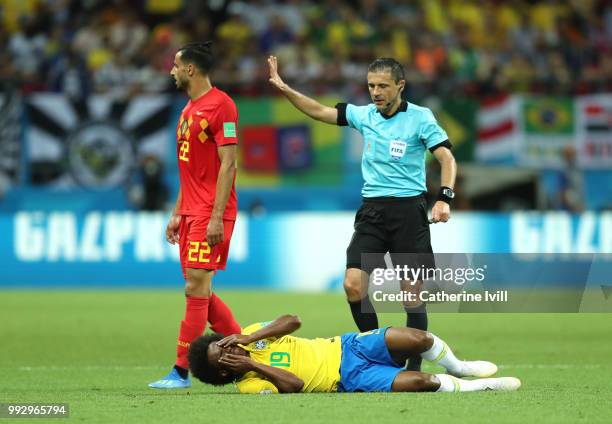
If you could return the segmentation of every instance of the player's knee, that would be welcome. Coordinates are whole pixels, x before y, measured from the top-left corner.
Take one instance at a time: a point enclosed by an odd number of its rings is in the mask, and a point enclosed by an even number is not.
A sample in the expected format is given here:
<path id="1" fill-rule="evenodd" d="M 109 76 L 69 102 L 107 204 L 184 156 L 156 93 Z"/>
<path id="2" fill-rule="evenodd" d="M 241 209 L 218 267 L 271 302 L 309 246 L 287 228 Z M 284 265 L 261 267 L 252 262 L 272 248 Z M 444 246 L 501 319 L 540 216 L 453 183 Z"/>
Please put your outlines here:
<path id="1" fill-rule="evenodd" d="M 404 391 L 417 392 L 422 392 L 435 391 L 439 386 L 439 382 L 435 375 L 425 373 L 417 372 L 409 372 L 410 374 L 407 385 L 404 389 Z"/>
<path id="2" fill-rule="evenodd" d="M 431 335 L 427 331 L 423 331 L 418 329 L 405 327 L 403 328 L 393 329 L 397 332 L 394 334 L 400 335 L 403 341 L 403 345 L 410 348 L 408 349 L 414 354 L 418 354 L 426 351 L 430 349 L 433 343 L 433 339 Z"/>
<path id="3" fill-rule="evenodd" d="M 419 330 L 414 330 L 415 344 L 418 346 L 418 350 L 423 352 L 431 348 L 433 342 L 433 338 L 430 332 Z"/>
<path id="4" fill-rule="evenodd" d="M 188 279 L 186 282 L 185 287 L 185 295 L 188 296 L 197 296 L 198 292 L 200 292 L 200 285 L 196 282 Z"/>
<path id="5" fill-rule="evenodd" d="M 440 383 L 437 377 L 432 374 L 420 373 L 417 379 L 417 386 L 419 387 L 418 391 L 434 391 L 438 388 Z"/>
<path id="6" fill-rule="evenodd" d="M 401 392 L 421 392 L 436 391 L 439 387 L 440 384 L 435 375 L 425 373 L 409 371 L 405 371 L 398 374 L 392 385 L 392 391 Z"/>
<path id="7" fill-rule="evenodd" d="M 186 273 L 187 279 L 186 277 L 185 292 L 186 296 L 209 297 L 211 294 L 211 286 L 209 280 L 208 271 L 202 270 L 192 270 L 188 269 Z"/>
<path id="8" fill-rule="evenodd" d="M 197 291 L 198 285 L 194 282 L 187 279 L 185 285 L 185 295 L 188 296 L 194 296 L 194 293 Z"/>

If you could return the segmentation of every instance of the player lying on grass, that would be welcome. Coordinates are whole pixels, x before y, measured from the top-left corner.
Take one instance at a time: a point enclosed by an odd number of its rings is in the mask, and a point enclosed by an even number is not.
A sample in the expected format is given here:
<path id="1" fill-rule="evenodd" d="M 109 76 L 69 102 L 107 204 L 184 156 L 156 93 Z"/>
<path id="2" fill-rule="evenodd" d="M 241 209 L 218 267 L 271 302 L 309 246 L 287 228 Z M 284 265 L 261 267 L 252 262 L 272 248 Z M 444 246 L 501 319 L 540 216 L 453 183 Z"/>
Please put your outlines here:
<path id="1" fill-rule="evenodd" d="M 211 334 L 199 337 L 191 345 L 188 358 L 192 375 L 205 383 L 221 386 L 235 381 L 241 393 L 348 392 L 417 392 L 421 391 L 456 392 L 491 390 L 517 390 L 520 386 L 520 381 L 514 377 L 486 378 L 496 373 L 498 367 L 489 361 L 459 361 L 446 343 L 431 333 L 410 328 L 390 327 L 359 333 L 350 333 L 326 339 L 322 338 L 310 339 L 288 336 L 302 326 L 298 316 L 285 315 L 271 322 L 254 324 L 244 329 L 242 333 L 224 337 L 218 334 Z M 408 358 L 416 355 L 439 364 L 447 370 L 448 374 L 432 374 L 404 370 L 402 366 Z M 480 377 L 474 380 L 467 380 L 459 377 Z"/>

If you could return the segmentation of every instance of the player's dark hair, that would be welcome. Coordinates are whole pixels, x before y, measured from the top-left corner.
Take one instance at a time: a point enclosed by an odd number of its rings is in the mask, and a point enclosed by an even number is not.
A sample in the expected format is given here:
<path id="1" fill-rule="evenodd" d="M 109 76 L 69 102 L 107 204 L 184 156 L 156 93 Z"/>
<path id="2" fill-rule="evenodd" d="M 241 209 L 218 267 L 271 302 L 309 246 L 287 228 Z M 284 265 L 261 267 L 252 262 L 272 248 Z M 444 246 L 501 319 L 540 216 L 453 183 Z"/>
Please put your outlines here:
<path id="1" fill-rule="evenodd" d="M 217 332 L 199 337 L 191 343 L 188 353 L 189 368 L 193 376 L 204 383 L 220 386 L 228 384 L 234 381 L 236 376 L 230 373 L 229 375 L 222 375 L 219 370 L 210 364 L 208 360 L 208 348 L 210 344 L 221 340 L 225 337 Z"/>
<path id="2" fill-rule="evenodd" d="M 205 42 L 193 42 L 185 45 L 178 50 L 182 53 L 180 57 L 182 61 L 188 64 L 194 64 L 203 74 L 208 74 L 214 65 L 214 59 L 212 49 L 212 41 L 207 41 Z"/>
<path id="3" fill-rule="evenodd" d="M 393 58 L 376 58 L 368 67 L 368 72 L 382 72 L 389 71 L 396 84 L 401 80 L 405 80 L 405 72 L 403 66 Z"/>

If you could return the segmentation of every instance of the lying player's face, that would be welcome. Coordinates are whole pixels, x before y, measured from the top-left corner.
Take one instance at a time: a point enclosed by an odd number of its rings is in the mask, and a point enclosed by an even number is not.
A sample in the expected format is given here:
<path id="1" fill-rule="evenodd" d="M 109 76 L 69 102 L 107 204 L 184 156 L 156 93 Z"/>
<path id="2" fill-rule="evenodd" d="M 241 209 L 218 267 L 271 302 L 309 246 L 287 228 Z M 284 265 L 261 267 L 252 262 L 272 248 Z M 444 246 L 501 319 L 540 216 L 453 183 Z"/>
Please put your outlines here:
<path id="1" fill-rule="evenodd" d="M 215 343 L 211 343 L 208 347 L 207 355 L 208 361 L 210 364 L 217 368 L 222 368 L 218 363 L 219 360 L 223 355 L 228 354 L 247 356 L 248 354 L 245 350 L 237 346 L 225 347 L 220 347 Z"/>
<path id="2" fill-rule="evenodd" d="M 393 108 L 393 106 L 401 101 L 401 92 L 404 86 L 404 81 L 402 80 L 396 83 L 389 71 L 384 71 L 382 72 L 368 72 L 367 77 L 368 87 L 372 102 L 373 102 L 379 112 L 386 113 Z"/>
<path id="3" fill-rule="evenodd" d="M 178 89 L 186 89 L 188 85 L 187 65 L 183 63 L 180 57 L 182 53 L 177 52 L 175 56 L 174 63 L 172 69 L 170 73 L 174 77 L 176 85 Z"/>

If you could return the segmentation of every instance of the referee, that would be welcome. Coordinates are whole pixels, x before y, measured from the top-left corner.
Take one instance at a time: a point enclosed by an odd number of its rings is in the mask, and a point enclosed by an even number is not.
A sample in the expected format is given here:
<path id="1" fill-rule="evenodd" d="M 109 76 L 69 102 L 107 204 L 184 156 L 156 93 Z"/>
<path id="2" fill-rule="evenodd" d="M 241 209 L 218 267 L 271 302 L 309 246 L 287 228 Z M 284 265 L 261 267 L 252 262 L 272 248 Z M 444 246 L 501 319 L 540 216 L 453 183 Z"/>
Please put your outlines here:
<path id="1" fill-rule="evenodd" d="M 429 149 L 441 164 L 441 190 L 432 210 L 432 222 L 446 222 L 450 217 L 450 204 L 454 196 L 453 188 L 456 174 L 456 166 L 447 134 L 439 125 L 429 109 L 402 100 L 401 94 L 405 86 L 404 68 L 393 58 L 379 58 L 369 65 L 367 76 L 368 89 L 373 103 L 366 106 L 339 103 L 334 108 L 325 106 L 289 87 L 279 76 L 276 56 L 270 56 L 268 60 L 271 83 L 301 112 L 321 122 L 354 128 L 362 134 L 364 142 L 362 169 L 364 184 L 362 191 L 363 203 L 355 216 L 354 233 L 347 250 L 346 272 L 343 284 L 355 323 L 361 332 L 379 328 L 377 316 L 371 303 L 362 273 L 371 273 L 373 266 L 362 264 L 362 254 L 377 254 L 377 263 L 381 264 L 382 255 L 389 251 L 394 262 L 404 253 L 421 253 L 433 260 L 425 196 L 425 149 Z M 403 304 L 407 314 L 407 326 L 427 331 L 427 315 L 424 303 L 414 302 Z M 420 371 L 421 359 L 415 357 L 409 360 L 407 370 Z M 402 289 L 407 289 L 412 284 L 418 289 L 421 282 L 402 281 Z"/>

